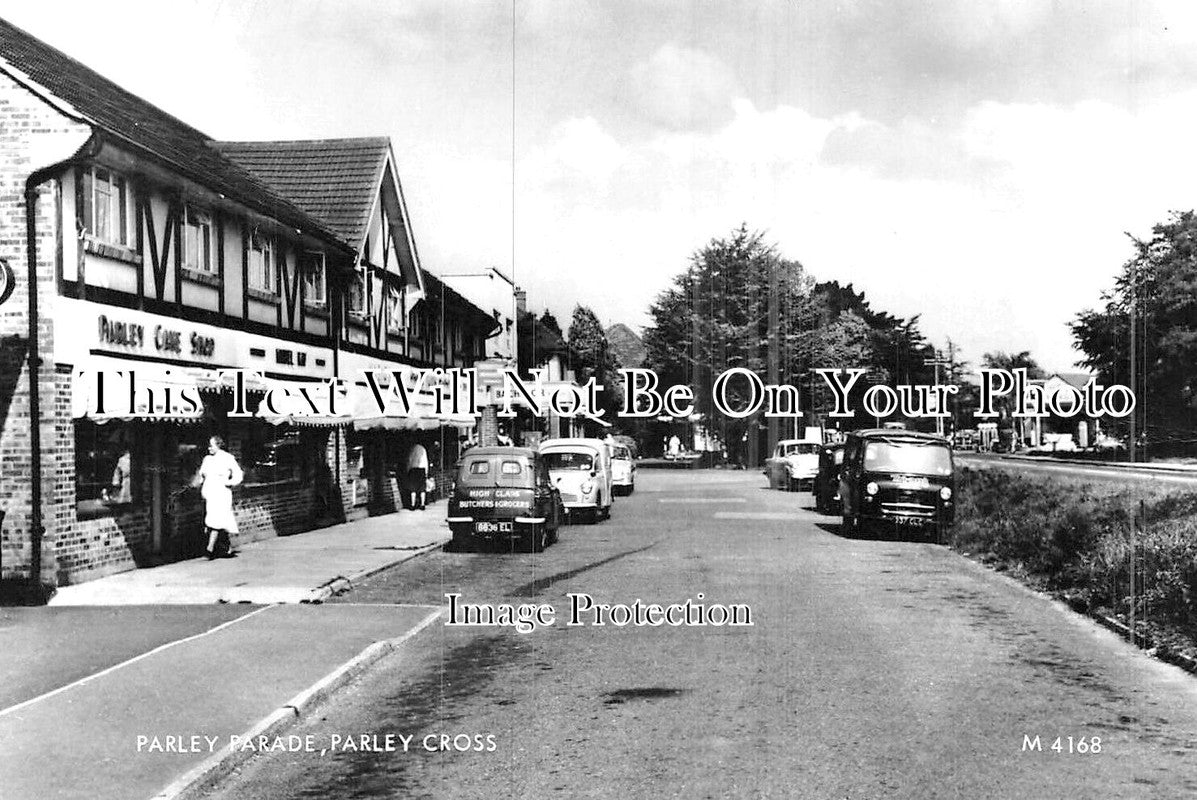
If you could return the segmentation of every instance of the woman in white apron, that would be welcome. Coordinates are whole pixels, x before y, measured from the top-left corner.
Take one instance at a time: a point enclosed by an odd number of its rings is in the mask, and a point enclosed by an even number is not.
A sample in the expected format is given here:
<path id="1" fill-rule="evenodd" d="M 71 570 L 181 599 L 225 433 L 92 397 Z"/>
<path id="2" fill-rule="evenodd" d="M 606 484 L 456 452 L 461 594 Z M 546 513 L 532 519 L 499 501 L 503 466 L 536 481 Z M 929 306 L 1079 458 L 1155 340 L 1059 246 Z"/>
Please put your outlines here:
<path id="1" fill-rule="evenodd" d="M 223 439 L 217 435 L 209 439 L 208 452 L 192 482 L 192 486 L 199 486 L 205 503 L 205 527 L 208 533 L 207 555 L 209 559 L 215 558 L 218 541 L 223 536 L 227 543 L 227 555 L 233 555 L 230 537 L 239 531 L 233 509 L 232 487 L 241 484 L 243 477 L 243 472 L 232 455 L 223 449 Z"/>

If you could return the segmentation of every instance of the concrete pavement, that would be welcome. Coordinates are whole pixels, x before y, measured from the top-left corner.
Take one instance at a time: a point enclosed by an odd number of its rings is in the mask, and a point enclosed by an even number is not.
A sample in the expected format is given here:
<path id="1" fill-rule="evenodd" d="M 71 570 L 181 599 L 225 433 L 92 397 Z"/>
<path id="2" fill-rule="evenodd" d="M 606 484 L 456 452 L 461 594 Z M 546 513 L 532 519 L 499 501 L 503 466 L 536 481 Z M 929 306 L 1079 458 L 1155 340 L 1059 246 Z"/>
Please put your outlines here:
<path id="1" fill-rule="evenodd" d="M 138 569 L 60 589 L 49 605 L 131 605 L 237 603 L 267 604 L 320 602 L 332 594 L 350 588 L 353 581 L 442 545 L 451 538 L 445 519 L 444 502 L 430 504 L 426 511 L 403 511 L 333 526 L 328 528 L 254 542 L 243 547 L 235 558 L 211 560 L 201 558 L 150 568 Z"/>
<path id="2" fill-rule="evenodd" d="M 441 609 L 427 606 L 361 605 L 265 606 L 197 635 L 187 636 L 45 694 L 0 711 L 0 789 L 6 797 L 75 798 L 118 798 L 183 797 L 208 777 L 229 769 L 252 752 L 236 748 L 237 739 L 252 731 L 275 738 L 299 716 L 368 663 L 388 653 L 395 643 L 433 623 Z"/>
<path id="3" fill-rule="evenodd" d="M 441 546 L 449 537 L 442 504 L 423 512 L 401 512 L 246 545 L 234 559 L 199 559 L 124 573 L 59 590 L 50 607 L 0 609 L 0 628 L 9 647 L 0 649 L 0 673 L 6 675 L 0 701 L 0 793 L 6 797 L 111 798 L 185 798 L 253 753 L 230 746 L 247 733 L 278 736 L 324 697 L 440 616 L 440 605 L 312 605 L 389 566 Z"/>

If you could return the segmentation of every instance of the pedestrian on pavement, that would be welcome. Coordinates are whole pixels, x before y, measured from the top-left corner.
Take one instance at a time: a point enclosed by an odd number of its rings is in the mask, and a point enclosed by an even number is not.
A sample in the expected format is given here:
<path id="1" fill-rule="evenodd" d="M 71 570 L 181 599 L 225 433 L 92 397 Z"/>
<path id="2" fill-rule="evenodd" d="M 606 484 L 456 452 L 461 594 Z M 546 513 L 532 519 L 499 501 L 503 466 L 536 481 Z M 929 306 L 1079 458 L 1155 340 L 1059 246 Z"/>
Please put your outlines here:
<path id="1" fill-rule="evenodd" d="M 132 502 L 131 452 L 128 446 L 124 445 L 114 468 L 106 498 L 108 504 L 119 505 L 128 504 Z"/>
<path id="2" fill-rule="evenodd" d="M 231 557 L 235 555 L 231 545 L 231 535 L 239 532 L 233 508 L 232 488 L 242 483 L 243 473 L 235 458 L 224 449 L 224 439 L 219 436 L 211 436 L 208 441 L 208 451 L 192 481 L 192 486 L 199 486 L 205 503 L 205 515 L 204 524 L 208 539 L 206 551 L 209 561 L 220 555 Z"/>
<path id="3" fill-rule="evenodd" d="M 429 462 L 427 451 L 423 444 L 415 443 L 407 455 L 407 489 L 410 499 L 410 509 L 426 510 L 426 485 Z"/>

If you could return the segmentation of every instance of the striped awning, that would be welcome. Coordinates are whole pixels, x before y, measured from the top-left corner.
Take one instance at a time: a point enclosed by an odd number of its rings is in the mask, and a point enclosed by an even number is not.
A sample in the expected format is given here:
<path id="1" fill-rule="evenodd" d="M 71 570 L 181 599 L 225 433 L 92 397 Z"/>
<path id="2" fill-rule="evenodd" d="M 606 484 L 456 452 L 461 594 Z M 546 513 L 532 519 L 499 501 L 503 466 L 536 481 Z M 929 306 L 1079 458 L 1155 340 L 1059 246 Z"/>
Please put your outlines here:
<path id="1" fill-rule="evenodd" d="M 167 369 L 157 365 L 143 365 L 117 362 L 113 365 L 97 363 L 75 371 L 72 382 L 72 417 L 76 419 L 86 418 L 98 423 L 114 421 L 161 421 L 188 424 L 198 423 L 204 419 L 204 407 L 197 391 L 197 373 L 206 371 L 185 368 Z"/>

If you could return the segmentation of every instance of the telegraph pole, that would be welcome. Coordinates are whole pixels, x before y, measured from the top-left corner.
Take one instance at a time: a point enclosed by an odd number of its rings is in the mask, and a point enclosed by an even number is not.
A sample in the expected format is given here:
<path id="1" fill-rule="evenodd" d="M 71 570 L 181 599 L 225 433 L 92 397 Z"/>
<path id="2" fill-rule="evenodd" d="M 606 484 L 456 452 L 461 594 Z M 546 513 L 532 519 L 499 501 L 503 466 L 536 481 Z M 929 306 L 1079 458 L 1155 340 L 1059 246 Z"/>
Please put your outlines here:
<path id="1" fill-rule="evenodd" d="M 925 366 L 934 366 L 935 372 L 935 385 L 937 389 L 940 384 L 940 367 L 951 363 L 951 360 L 945 360 L 940 352 L 936 350 L 933 358 L 926 358 L 923 362 Z M 936 431 L 939 436 L 944 436 L 943 417 L 938 415 L 944 410 L 936 406 Z M 935 395 L 938 399 L 938 390 Z"/>
<path id="2" fill-rule="evenodd" d="M 768 329 L 767 382 L 771 385 L 777 385 L 779 381 L 779 281 L 776 259 L 769 259 Z M 779 439 L 779 417 L 767 417 L 768 454 L 772 454 Z"/>
<path id="3" fill-rule="evenodd" d="M 1136 392 L 1136 361 L 1135 357 L 1136 343 L 1136 307 L 1137 259 L 1131 261 L 1130 304 L 1130 356 L 1129 361 L 1130 387 L 1132 394 Z M 1129 442 L 1128 451 L 1130 462 L 1134 463 L 1136 459 L 1136 411 L 1132 411 L 1130 415 Z"/>

